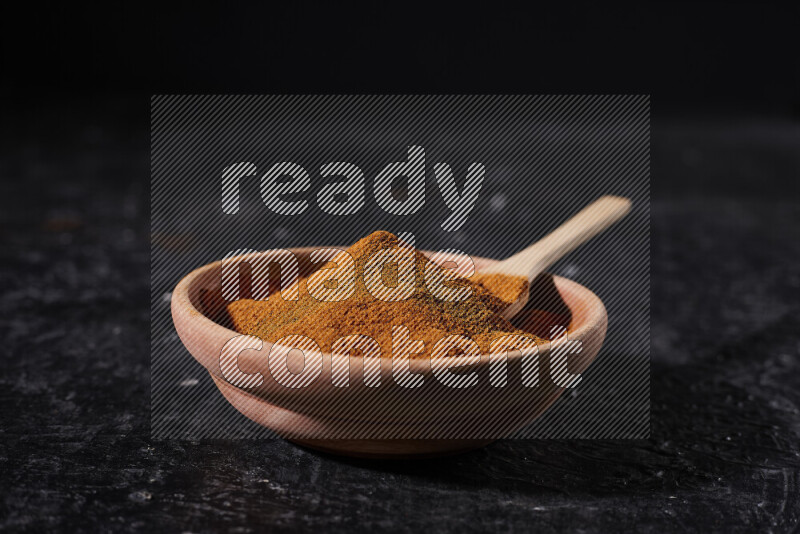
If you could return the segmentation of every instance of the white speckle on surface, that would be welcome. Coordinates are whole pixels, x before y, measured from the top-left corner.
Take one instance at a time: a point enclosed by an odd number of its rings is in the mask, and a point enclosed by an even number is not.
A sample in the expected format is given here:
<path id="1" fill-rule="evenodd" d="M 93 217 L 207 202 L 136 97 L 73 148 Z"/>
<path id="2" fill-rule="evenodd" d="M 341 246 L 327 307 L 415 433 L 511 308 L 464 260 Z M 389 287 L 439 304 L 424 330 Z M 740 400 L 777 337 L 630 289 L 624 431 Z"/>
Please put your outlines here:
<path id="1" fill-rule="evenodd" d="M 580 270 L 578 266 L 575 264 L 567 264 L 563 269 L 563 275 L 568 278 L 570 278 L 578 274 Z"/>
<path id="2" fill-rule="evenodd" d="M 182 380 L 179 384 L 180 387 L 191 387 L 196 386 L 199 382 L 197 379 L 193 378 L 187 378 L 189 379 Z"/>
<path id="3" fill-rule="evenodd" d="M 170 303 L 171 301 L 172 296 L 171 293 L 167 292 L 162 295 L 162 301 L 165 303 Z"/>
<path id="4" fill-rule="evenodd" d="M 489 205 L 490 209 L 495 212 L 501 211 L 505 207 L 507 203 L 507 196 L 503 193 L 497 193 L 490 198 Z"/>
<path id="5" fill-rule="evenodd" d="M 146 502 L 152 499 L 152 495 L 150 492 L 143 490 L 137 491 L 129 494 L 129 499 L 138 502 Z"/>
<path id="6" fill-rule="evenodd" d="M 266 484 L 268 484 L 269 489 L 279 494 L 284 494 L 288 491 L 283 487 L 278 484 L 270 482 Z"/>

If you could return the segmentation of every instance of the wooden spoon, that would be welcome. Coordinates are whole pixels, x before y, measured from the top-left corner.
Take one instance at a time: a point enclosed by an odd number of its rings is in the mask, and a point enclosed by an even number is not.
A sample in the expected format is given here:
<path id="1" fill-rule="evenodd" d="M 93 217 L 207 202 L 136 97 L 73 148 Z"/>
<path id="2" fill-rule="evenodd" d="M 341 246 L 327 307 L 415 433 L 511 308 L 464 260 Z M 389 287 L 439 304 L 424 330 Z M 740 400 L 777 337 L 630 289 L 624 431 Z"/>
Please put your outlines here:
<path id="1" fill-rule="evenodd" d="M 481 270 L 482 275 L 496 273 L 505 275 L 526 277 L 530 284 L 539 274 L 576 248 L 600 233 L 622 218 L 630 211 L 631 203 L 630 199 L 613 196 L 604 196 L 583 209 L 541 240 L 486 270 Z M 514 317 L 525 305 L 530 297 L 527 288 L 501 315 L 507 319 Z"/>

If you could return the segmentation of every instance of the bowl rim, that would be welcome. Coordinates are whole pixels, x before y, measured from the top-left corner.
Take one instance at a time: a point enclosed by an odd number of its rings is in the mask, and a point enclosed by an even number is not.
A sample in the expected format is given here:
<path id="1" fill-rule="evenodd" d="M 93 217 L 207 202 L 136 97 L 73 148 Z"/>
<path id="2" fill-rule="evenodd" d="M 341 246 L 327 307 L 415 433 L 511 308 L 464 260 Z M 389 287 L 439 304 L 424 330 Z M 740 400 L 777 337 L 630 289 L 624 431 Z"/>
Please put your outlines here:
<path id="1" fill-rule="evenodd" d="M 171 307 L 182 309 L 205 329 L 207 328 L 230 337 L 235 337 L 243 334 L 220 324 L 208 317 L 194 306 L 189 295 L 194 282 L 213 270 L 221 267 L 223 260 L 218 260 L 197 268 L 186 275 L 179 281 L 172 293 Z M 567 329 L 569 340 L 582 339 L 607 320 L 607 311 L 601 299 L 588 288 L 572 280 L 549 273 L 544 273 L 552 277 L 557 289 L 567 289 L 579 294 L 586 303 L 590 313 L 584 322 L 574 329 Z M 243 257 L 255 257 L 269 253 L 275 250 L 287 250 L 298 256 L 306 255 L 312 251 L 324 248 L 335 248 L 346 251 L 346 246 L 289 247 L 284 249 L 270 249 L 233 256 L 227 260 Z M 540 351 L 549 351 L 568 339 L 563 337 L 555 342 L 548 340 L 538 346 Z M 499 263 L 500 260 L 470 255 L 473 259 L 486 264 Z M 509 360 L 521 358 L 520 351 L 515 351 L 507 356 Z M 435 251 L 417 249 L 424 254 L 429 255 Z M 455 362 L 463 356 L 451 356 Z M 262 340 L 265 346 L 275 344 Z M 380 358 L 391 358 L 391 356 L 382 354 Z M 323 356 L 330 356 L 330 353 L 322 351 Z M 481 357 L 489 355 L 481 353 Z"/>

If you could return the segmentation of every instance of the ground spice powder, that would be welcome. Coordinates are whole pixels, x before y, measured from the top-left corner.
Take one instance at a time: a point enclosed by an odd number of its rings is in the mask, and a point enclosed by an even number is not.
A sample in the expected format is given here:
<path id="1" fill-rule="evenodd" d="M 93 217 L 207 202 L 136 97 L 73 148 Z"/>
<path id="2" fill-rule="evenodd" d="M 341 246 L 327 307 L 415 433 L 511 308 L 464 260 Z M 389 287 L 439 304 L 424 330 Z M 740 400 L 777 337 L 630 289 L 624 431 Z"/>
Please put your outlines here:
<path id="1" fill-rule="evenodd" d="M 228 304 L 227 309 L 236 331 L 272 342 L 289 335 L 302 335 L 313 339 L 323 351 L 330 352 L 333 343 L 341 337 L 353 334 L 363 334 L 371 337 L 380 345 L 382 357 L 392 355 L 392 325 L 402 325 L 408 328 L 412 339 L 424 341 L 425 351 L 411 357 L 427 356 L 441 337 L 456 334 L 467 336 L 477 343 L 483 354 L 488 352 L 490 343 L 494 338 L 507 334 L 520 334 L 529 336 L 538 341 L 537 337 L 517 329 L 497 313 L 509 305 L 528 286 L 526 278 L 494 274 L 475 276 L 449 284 L 467 284 L 474 290 L 471 298 L 458 302 L 449 302 L 438 299 L 429 292 L 424 279 L 426 267 L 430 262 L 425 255 L 415 250 L 416 283 L 413 295 L 406 300 L 387 302 L 377 299 L 368 291 L 363 279 L 364 266 L 369 258 L 382 249 L 398 246 L 398 238 L 389 232 L 377 231 L 362 239 L 346 250 L 356 263 L 355 293 L 349 298 L 338 302 L 325 302 L 313 298 L 306 289 L 306 277 L 299 280 L 299 300 L 287 301 L 275 293 L 267 300 L 242 299 Z M 386 269 L 382 276 L 389 286 L 397 280 L 397 272 Z"/>

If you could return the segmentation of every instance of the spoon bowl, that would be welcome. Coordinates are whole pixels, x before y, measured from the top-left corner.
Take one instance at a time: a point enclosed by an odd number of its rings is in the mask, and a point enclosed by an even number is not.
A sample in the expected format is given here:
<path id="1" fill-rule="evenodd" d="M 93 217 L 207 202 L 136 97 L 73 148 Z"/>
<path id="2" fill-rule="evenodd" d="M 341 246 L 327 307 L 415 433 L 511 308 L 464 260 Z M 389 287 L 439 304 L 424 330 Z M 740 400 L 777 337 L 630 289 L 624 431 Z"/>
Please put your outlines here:
<path id="1" fill-rule="evenodd" d="M 584 208 L 542 239 L 506 259 L 485 267 L 482 272 L 486 274 L 494 273 L 527 278 L 530 284 L 543 272 L 557 261 L 608 228 L 628 214 L 631 208 L 631 201 L 623 197 L 605 195 Z M 507 320 L 513 318 L 525 305 L 529 299 L 529 292 L 524 291 L 501 313 Z"/>

